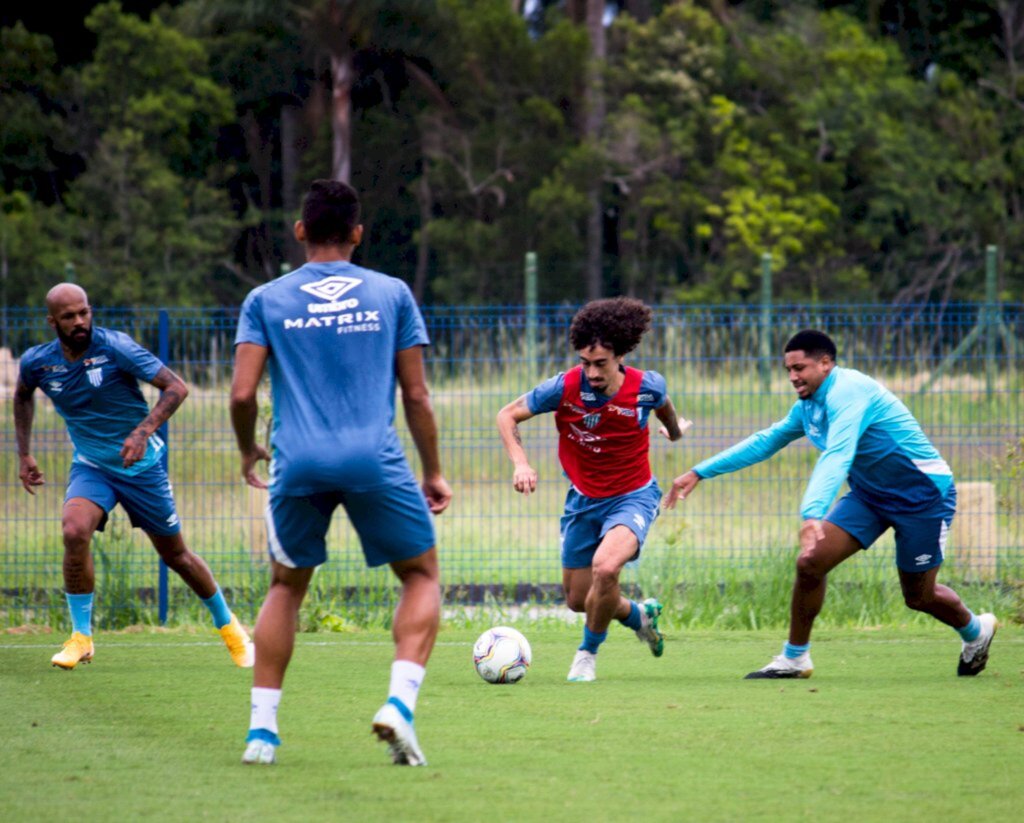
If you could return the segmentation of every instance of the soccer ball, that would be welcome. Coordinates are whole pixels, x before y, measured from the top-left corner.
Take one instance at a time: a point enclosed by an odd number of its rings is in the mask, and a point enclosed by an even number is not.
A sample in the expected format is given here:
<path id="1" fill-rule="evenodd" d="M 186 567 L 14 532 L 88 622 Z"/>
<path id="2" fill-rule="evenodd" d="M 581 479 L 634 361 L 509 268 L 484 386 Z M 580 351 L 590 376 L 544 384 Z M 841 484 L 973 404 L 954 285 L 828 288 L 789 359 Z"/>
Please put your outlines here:
<path id="1" fill-rule="evenodd" d="M 507 626 L 498 626 L 485 631 L 475 642 L 473 650 L 473 659 L 477 673 L 487 682 L 496 684 L 515 683 L 524 677 L 531 663 L 532 657 L 531 647 L 525 636 L 515 629 Z"/>

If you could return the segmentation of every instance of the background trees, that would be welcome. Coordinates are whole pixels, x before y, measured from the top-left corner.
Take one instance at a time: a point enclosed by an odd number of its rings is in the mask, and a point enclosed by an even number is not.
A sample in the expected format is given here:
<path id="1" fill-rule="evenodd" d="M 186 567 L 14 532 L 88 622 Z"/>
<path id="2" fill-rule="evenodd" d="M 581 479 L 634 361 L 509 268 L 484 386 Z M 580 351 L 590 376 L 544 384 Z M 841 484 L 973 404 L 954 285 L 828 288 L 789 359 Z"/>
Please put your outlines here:
<path id="1" fill-rule="evenodd" d="M 3 10 L 0 33 L 0 255 L 7 304 L 37 302 L 68 264 L 100 303 L 235 303 L 247 289 L 302 261 L 289 233 L 303 189 L 316 176 L 348 177 L 364 195 L 366 234 L 359 262 L 405 278 L 424 302 L 519 302 L 524 252 L 539 252 L 542 301 L 575 301 L 595 293 L 628 293 L 659 301 L 743 301 L 758 292 L 757 257 L 772 251 L 780 295 L 796 300 L 941 301 L 981 296 L 981 251 L 991 242 L 1003 249 L 1003 296 L 1020 296 L 1024 242 L 1024 12 L 1010 0 L 764 3 L 748 0 L 611 2 L 552 0 L 292 0 L 286 3 L 191 0 L 166 4 L 80 2 L 81 19 Z"/>

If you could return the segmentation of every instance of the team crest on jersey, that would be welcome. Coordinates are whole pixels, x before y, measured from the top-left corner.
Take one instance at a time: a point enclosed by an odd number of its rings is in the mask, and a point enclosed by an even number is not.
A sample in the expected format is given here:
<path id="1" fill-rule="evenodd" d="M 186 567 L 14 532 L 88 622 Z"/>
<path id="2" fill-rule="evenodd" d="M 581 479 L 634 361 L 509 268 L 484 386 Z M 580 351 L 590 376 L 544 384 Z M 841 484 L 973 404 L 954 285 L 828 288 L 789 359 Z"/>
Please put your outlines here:
<path id="1" fill-rule="evenodd" d="M 361 279 L 337 275 L 333 275 L 312 283 L 306 284 L 299 287 L 304 291 L 324 301 L 335 302 L 343 295 L 363 282 Z"/>
<path id="2" fill-rule="evenodd" d="M 103 372 L 101 367 L 87 369 L 86 373 L 90 383 L 95 387 L 100 387 L 103 381 Z"/>
<path id="3" fill-rule="evenodd" d="M 583 416 L 582 421 L 583 425 L 588 429 L 594 429 L 599 424 L 601 417 L 600 413 L 589 413 Z"/>

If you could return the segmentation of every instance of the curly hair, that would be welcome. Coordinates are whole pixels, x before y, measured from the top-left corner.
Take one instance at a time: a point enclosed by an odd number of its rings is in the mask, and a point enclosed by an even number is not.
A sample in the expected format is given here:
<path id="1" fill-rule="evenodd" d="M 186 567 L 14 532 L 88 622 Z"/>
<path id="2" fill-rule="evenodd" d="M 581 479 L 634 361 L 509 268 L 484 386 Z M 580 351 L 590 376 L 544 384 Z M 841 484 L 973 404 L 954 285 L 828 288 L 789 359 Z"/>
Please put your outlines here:
<path id="1" fill-rule="evenodd" d="M 572 321 L 569 334 L 572 347 L 578 351 L 597 345 L 610 349 L 617 356 L 625 355 L 635 349 L 644 334 L 650 327 L 652 315 L 651 309 L 640 300 L 624 297 L 616 297 L 589 302 L 578 311 Z"/>

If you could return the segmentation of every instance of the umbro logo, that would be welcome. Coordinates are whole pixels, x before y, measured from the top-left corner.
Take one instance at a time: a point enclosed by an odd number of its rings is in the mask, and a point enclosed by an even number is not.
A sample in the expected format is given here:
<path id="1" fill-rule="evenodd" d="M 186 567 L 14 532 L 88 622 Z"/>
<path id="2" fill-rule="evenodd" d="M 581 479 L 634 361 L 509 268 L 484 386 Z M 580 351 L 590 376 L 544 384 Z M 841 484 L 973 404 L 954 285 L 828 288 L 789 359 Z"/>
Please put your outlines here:
<path id="1" fill-rule="evenodd" d="M 921 554 L 914 558 L 917 565 L 923 565 L 927 563 L 932 559 L 932 555 L 928 554 Z"/>
<path id="2" fill-rule="evenodd" d="M 361 279 L 337 275 L 333 275 L 312 283 L 306 284 L 299 287 L 304 291 L 322 300 L 334 302 L 343 295 L 363 282 Z"/>

